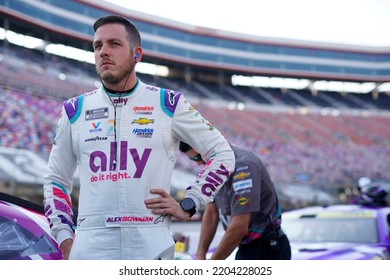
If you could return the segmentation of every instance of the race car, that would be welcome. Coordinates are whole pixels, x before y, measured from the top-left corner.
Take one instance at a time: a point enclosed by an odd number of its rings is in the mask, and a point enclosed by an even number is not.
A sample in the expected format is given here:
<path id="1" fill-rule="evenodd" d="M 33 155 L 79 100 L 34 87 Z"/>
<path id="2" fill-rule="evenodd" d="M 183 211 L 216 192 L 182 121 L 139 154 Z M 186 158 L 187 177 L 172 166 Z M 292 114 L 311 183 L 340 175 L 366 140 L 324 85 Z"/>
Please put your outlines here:
<path id="1" fill-rule="evenodd" d="M 283 221 L 282 225 L 291 242 L 293 260 L 331 260 L 390 259 L 390 207 L 379 205 L 372 206 L 368 203 L 359 203 L 355 205 L 344 205 L 316 206 L 284 212 L 282 216 Z M 51 236 L 47 219 L 43 214 L 43 207 L 15 197 L 0 193 L 0 260 L 26 260 L 30 259 L 51 260 L 62 260 L 62 255 L 55 240 Z M 175 237 L 177 239 L 175 259 L 192 259 L 195 257 L 184 249 L 188 246 L 188 241 Z M 208 258 L 212 253 L 214 248 L 209 251 Z M 228 259 L 234 259 L 233 253 Z"/>
<path id="2" fill-rule="evenodd" d="M 44 214 L 43 206 L 31 202 L 17 197 L 0 192 L 0 260 L 62 260 L 63 257 L 57 243 L 51 235 L 48 221 Z M 174 238 L 176 242 L 174 259 L 178 260 L 189 259 L 193 258 L 184 252 L 184 248 L 189 245 L 185 243 L 185 238 L 174 234 Z M 74 209 L 75 214 L 77 215 L 77 209 Z"/>
<path id="3" fill-rule="evenodd" d="M 377 207 L 356 204 L 352 205 L 315 206 L 286 212 L 282 215 L 283 223 L 283 229 L 286 233 L 290 241 L 292 250 L 292 259 L 299 260 L 358 260 L 381 259 L 390 259 L 390 208 L 381 206 Z"/>
<path id="4" fill-rule="evenodd" d="M 2 193 L 0 193 L 0 260 L 58 260 L 62 259 L 62 254 L 59 249 L 56 242 L 50 234 L 49 224 L 46 218 L 43 214 L 43 207 L 22 199 Z"/>
<path id="5" fill-rule="evenodd" d="M 48 221 L 44 214 L 43 206 L 31 202 L 17 197 L 0 192 L 0 260 L 62 260 L 63 257 L 57 243 L 51 235 Z M 172 234 L 176 242 L 174 259 L 179 260 L 192 259 L 192 256 L 188 254 L 185 250 L 188 245 L 188 241 L 183 235 Z M 74 210 L 77 216 L 77 209 Z"/>

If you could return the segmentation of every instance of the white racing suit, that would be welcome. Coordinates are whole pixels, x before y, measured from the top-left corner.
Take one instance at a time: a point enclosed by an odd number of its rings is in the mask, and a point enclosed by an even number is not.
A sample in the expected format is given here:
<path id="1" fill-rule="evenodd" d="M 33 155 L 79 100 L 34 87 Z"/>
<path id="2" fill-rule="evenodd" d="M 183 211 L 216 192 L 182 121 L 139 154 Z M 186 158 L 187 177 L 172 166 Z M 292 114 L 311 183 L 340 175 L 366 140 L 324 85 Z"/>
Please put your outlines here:
<path id="1" fill-rule="evenodd" d="M 150 188 L 163 188 L 169 194 L 172 173 L 175 163 L 179 140 L 186 142 L 196 149 L 208 163 L 192 185 L 186 191 L 186 196 L 195 200 L 197 211 L 204 209 L 207 203 L 212 201 L 215 194 L 234 170 L 234 155 L 226 139 L 187 102 L 180 92 L 149 86 L 138 80 L 136 87 L 132 92 L 120 95 L 108 94 L 103 87 L 93 91 L 68 100 L 64 103 L 49 161 L 49 171 L 44 180 L 44 200 L 45 212 L 50 224 L 52 234 L 59 244 L 67 238 L 75 238 L 69 259 L 173 259 L 174 243 L 170 230 L 171 216 L 154 215 L 145 205 L 144 201 Z M 77 223 L 77 233 L 74 234 L 73 216 L 71 197 L 73 176 L 78 166 L 80 181 L 80 190 Z"/>

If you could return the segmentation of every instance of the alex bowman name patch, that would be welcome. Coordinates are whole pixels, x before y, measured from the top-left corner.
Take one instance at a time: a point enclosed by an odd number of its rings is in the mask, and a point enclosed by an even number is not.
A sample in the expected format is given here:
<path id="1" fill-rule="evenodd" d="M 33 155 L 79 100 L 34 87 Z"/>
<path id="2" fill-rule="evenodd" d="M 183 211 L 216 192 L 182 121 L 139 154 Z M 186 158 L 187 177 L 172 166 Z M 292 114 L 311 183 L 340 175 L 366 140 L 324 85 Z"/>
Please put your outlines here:
<path id="1" fill-rule="evenodd" d="M 235 192 L 236 190 L 236 192 L 243 189 L 252 188 L 252 179 L 247 179 L 245 180 L 238 181 L 234 183 L 233 184 L 233 188 Z"/>
<path id="2" fill-rule="evenodd" d="M 89 110 L 86 110 L 85 120 L 90 120 L 99 119 L 108 118 L 109 114 L 108 111 L 108 107 L 104 107 L 106 108 L 101 108 Z"/>

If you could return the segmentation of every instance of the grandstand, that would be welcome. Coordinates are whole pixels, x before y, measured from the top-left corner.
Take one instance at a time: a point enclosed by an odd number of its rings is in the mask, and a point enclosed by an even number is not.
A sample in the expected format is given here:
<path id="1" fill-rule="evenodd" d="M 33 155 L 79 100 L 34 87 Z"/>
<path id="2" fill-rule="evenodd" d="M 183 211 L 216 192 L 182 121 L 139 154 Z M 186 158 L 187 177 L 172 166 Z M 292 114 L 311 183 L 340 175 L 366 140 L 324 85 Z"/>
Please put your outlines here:
<path id="1" fill-rule="evenodd" d="M 366 176 L 378 180 L 390 180 L 390 93 L 380 90 L 383 83 L 390 82 L 390 49 L 315 43 L 262 38 L 194 27 L 120 8 L 102 1 L 73 0 L 67 1 L 0 1 L 1 26 L 8 30 L 42 39 L 47 44 L 64 44 L 90 52 L 93 35 L 91 25 L 96 18 L 106 14 L 120 14 L 134 21 L 139 28 L 144 39 L 144 62 L 167 66 L 170 74 L 166 77 L 139 73 L 140 79 L 147 83 L 183 91 L 188 100 L 211 122 L 223 132 L 229 140 L 247 147 L 259 154 L 268 167 L 279 189 L 290 184 L 300 184 L 329 192 L 354 186 L 359 177 Z M 65 99 L 91 90 L 100 86 L 93 65 L 47 53 L 44 48 L 32 49 L 18 46 L 5 39 L 0 42 L 0 182 L 0 190 L 16 192 L 22 189 L 22 195 L 39 198 L 41 194 L 41 180 L 26 182 L 19 174 L 30 174 L 41 179 L 45 170 L 44 163 L 50 150 L 61 105 Z M 306 87 L 299 89 L 282 86 L 278 87 L 236 85 L 231 81 L 234 75 L 248 76 L 257 75 L 271 77 L 305 79 L 309 81 Z M 312 87 L 315 83 L 322 80 L 348 82 L 373 83 L 374 87 L 365 93 L 317 90 Z M 194 166 L 178 153 L 177 170 L 193 171 Z M 31 167 L 18 164 L 32 159 L 41 166 L 35 174 Z M 19 151 L 28 151 L 40 158 L 28 157 Z M 21 169 L 16 173 L 10 166 Z"/>

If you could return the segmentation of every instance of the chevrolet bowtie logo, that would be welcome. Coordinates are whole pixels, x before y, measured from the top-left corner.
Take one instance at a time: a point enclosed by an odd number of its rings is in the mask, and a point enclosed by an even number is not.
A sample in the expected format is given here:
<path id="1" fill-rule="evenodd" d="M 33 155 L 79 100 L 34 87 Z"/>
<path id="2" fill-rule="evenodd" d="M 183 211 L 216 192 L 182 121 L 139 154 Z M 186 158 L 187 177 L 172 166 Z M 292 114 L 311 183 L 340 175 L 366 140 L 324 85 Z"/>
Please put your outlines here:
<path id="1" fill-rule="evenodd" d="M 145 125 L 149 124 L 154 123 L 154 119 L 141 118 L 137 119 L 134 119 L 132 122 L 132 124 L 136 123 L 135 124 Z"/>
<path id="2" fill-rule="evenodd" d="M 245 178 L 249 176 L 250 175 L 249 173 L 241 172 L 237 174 L 232 178 L 235 180 L 240 180 Z"/>

